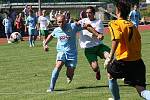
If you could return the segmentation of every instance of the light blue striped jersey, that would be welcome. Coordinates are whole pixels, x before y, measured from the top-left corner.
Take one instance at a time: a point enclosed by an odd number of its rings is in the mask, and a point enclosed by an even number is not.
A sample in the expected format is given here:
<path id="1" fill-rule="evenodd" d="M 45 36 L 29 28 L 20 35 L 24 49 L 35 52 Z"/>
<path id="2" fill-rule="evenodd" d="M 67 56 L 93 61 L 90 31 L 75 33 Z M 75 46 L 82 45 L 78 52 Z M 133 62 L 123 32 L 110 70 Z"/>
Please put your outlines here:
<path id="1" fill-rule="evenodd" d="M 26 25 L 30 26 L 29 27 L 29 29 L 35 29 L 37 21 L 37 18 L 34 16 L 28 16 L 26 20 Z"/>
<path id="2" fill-rule="evenodd" d="M 56 46 L 57 52 L 62 52 L 71 54 L 69 53 L 77 53 L 76 37 L 76 33 L 82 30 L 82 29 L 81 27 L 76 25 L 76 23 L 67 23 L 63 28 L 63 29 L 59 27 L 55 28 L 52 33 L 51 33 L 54 38 L 57 38 L 57 48 Z"/>

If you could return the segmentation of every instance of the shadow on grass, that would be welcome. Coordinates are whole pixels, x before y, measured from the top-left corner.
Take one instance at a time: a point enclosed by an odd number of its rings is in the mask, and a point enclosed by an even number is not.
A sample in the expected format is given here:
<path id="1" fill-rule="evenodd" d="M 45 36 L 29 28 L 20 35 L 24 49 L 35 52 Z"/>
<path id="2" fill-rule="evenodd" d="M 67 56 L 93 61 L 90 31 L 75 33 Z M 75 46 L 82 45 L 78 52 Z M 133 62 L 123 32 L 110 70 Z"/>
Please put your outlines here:
<path id="1" fill-rule="evenodd" d="M 89 86 L 84 86 L 76 88 L 76 89 L 80 89 L 93 88 L 97 88 L 108 87 L 108 85 L 103 85 L 105 86 L 91 86 L 87 87 Z M 125 84 L 123 85 L 119 85 L 119 87 L 122 87 L 129 86 L 131 85 Z M 150 85 L 150 84 L 146 84 L 146 85 Z"/>
<path id="2" fill-rule="evenodd" d="M 108 87 L 108 85 L 104 85 L 102 86 L 83 86 L 75 88 L 75 89 L 79 90 L 78 89 L 82 90 L 83 89 L 89 89 L 96 88 L 94 89 L 99 88 L 106 87 L 104 88 Z M 73 89 L 57 89 L 54 91 L 58 91 L 60 92 L 63 91 L 61 92 L 65 91 L 69 91 Z M 130 85 L 126 84 L 122 85 L 119 85 L 119 87 L 128 87 L 129 86 L 130 88 Z M 150 84 L 146 84 L 146 85 L 150 85 Z"/>
<path id="3" fill-rule="evenodd" d="M 76 89 L 80 89 L 93 88 L 97 88 L 108 87 L 108 85 L 104 85 L 102 86 L 84 86 L 76 88 Z M 119 85 L 119 87 L 126 86 L 130 86 L 128 85 L 124 84 L 126 85 Z"/>

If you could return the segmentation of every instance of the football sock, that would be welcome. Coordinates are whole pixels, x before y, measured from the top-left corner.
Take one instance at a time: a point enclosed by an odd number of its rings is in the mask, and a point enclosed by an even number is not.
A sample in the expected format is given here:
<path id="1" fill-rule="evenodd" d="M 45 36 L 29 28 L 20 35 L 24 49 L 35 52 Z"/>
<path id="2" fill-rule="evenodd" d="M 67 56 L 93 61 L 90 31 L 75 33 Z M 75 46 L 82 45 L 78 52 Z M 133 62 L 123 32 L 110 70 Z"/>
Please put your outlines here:
<path id="1" fill-rule="evenodd" d="M 50 85 L 50 89 L 52 89 L 53 90 L 55 86 L 56 81 L 59 75 L 59 71 L 58 68 L 54 68 L 54 70 L 52 72 L 51 81 Z"/>
<path id="2" fill-rule="evenodd" d="M 149 90 L 145 90 L 141 92 L 141 96 L 147 100 L 150 100 L 150 91 Z"/>
<path id="3" fill-rule="evenodd" d="M 32 46 L 32 39 L 33 38 L 29 37 L 29 45 Z"/>
<path id="4" fill-rule="evenodd" d="M 117 80 L 115 79 L 109 79 L 109 88 L 113 96 L 114 100 L 120 100 L 119 88 L 117 82 Z"/>
<path id="5" fill-rule="evenodd" d="M 36 45 L 35 44 L 34 40 L 32 40 L 32 46 Z"/>

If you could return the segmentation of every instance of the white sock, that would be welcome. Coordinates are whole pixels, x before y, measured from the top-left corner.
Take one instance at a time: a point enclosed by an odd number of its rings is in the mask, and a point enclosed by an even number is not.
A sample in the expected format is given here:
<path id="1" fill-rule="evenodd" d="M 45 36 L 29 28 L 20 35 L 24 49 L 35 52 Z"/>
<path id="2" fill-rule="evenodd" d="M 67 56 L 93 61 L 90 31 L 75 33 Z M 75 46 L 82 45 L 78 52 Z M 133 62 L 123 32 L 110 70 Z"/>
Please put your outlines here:
<path id="1" fill-rule="evenodd" d="M 150 100 L 150 91 L 149 90 L 145 90 L 141 92 L 141 96 L 147 100 Z"/>

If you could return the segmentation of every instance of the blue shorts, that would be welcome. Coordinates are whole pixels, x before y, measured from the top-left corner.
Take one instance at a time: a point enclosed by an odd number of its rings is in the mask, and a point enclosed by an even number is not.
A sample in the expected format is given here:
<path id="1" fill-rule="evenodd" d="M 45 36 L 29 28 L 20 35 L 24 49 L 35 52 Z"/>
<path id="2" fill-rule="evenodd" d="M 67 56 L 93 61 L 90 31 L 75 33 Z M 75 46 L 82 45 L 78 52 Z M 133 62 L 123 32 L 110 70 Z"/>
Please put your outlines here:
<path id="1" fill-rule="evenodd" d="M 29 27 L 28 31 L 29 35 L 33 35 L 33 36 L 37 35 L 37 33 L 36 29 L 30 29 Z"/>
<path id="2" fill-rule="evenodd" d="M 56 60 L 59 61 L 59 60 L 64 62 L 64 63 L 66 67 L 70 67 L 75 68 L 77 64 L 77 53 L 70 53 L 70 54 L 62 52 L 58 52 L 57 55 L 57 56 Z"/>
<path id="3" fill-rule="evenodd" d="M 11 34 L 12 32 L 12 27 L 5 27 L 5 34 Z"/>

